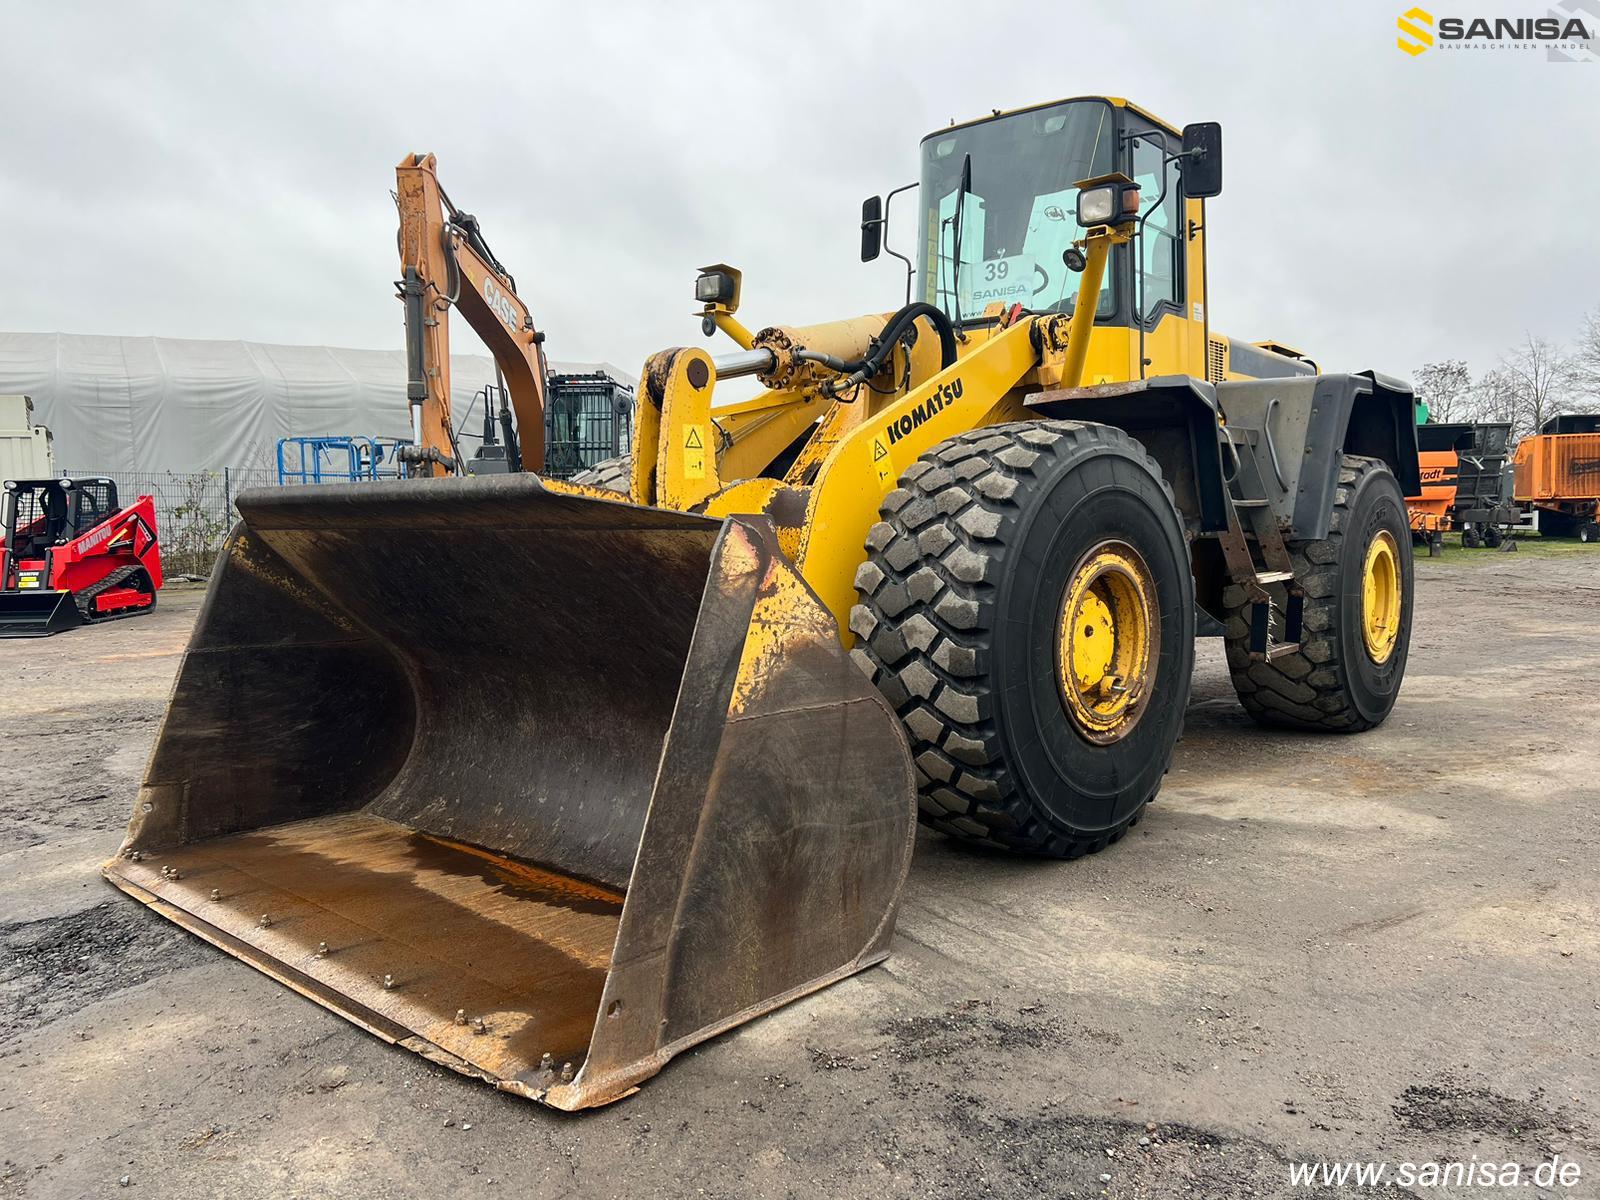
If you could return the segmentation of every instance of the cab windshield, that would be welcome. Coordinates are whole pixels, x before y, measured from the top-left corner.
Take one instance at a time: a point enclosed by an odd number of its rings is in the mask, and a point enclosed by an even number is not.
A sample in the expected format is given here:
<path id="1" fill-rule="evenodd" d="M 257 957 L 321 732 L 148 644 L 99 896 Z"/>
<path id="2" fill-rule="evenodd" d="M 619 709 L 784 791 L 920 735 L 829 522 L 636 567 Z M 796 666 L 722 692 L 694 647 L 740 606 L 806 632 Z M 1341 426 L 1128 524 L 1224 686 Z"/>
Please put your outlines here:
<path id="1" fill-rule="evenodd" d="M 1112 107 L 1103 101 L 1086 99 L 1028 111 L 930 136 L 922 144 L 918 262 L 921 298 L 943 309 L 954 320 L 975 321 L 989 303 L 1018 304 L 1033 312 L 1072 312 L 1079 276 L 1065 268 L 1062 255 L 1082 234 L 1076 223 L 1077 182 L 1113 171 L 1115 139 Z M 1107 272 L 1099 299 L 1098 315 L 1113 312 L 1111 272 Z M 970 155 L 970 190 L 961 198 L 962 166 Z"/>

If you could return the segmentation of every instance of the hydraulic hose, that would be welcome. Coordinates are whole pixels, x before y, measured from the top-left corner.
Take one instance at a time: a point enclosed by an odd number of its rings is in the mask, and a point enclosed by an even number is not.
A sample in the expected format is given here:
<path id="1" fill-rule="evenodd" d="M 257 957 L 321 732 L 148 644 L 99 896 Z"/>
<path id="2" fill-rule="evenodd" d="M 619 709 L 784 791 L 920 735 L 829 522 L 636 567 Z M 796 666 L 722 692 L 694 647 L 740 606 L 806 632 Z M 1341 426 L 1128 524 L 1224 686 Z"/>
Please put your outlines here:
<path id="1" fill-rule="evenodd" d="M 956 362 L 957 351 L 953 325 L 947 315 L 935 306 L 922 302 L 913 302 L 892 315 L 868 352 L 856 360 L 845 361 L 829 354 L 800 347 L 794 350 L 794 357 L 801 361 L 815 363 L 847 377 L 842 386 L 849 387 L 875 375 L 892 352 L 894 347 L 919 318 L 927 318 L 939 338 L 942 370 Z M 748 350 L 718 357 L 713 360 L 716 377 L 720 379 L 735 378 L 772 370 L 778 359 L 771 348 L 758 346 Z"/>
<path id="2" fill-rule="evenodd" d="M 940 339 L 941 370 L 955 364 L 957 353 L 953 324 L 944 310 L 925 302 L 914 302 L 901 308 L 890 320 L 879 340 L 879 345 L 867 355 L 862 365 L 870 362 L 879 365 L 888 355 L 893 345 L 919 317 L 926 317 Z"/>
<path id="3" fill-rule="evenodd" d="M 892 316 L 877 340 L 877 344 L 860 360 L 842 365 L 850 373 L 843 386 L 857 384 L 875 375 L 900 339 L 919 318 L 926 318 L 933 327 L 940 340 L 941 369 L 947 368 L 956 362 L 957 352 L 953 324 L 943 310 L 925 302 L 913 302 L 903 307 Z"/>

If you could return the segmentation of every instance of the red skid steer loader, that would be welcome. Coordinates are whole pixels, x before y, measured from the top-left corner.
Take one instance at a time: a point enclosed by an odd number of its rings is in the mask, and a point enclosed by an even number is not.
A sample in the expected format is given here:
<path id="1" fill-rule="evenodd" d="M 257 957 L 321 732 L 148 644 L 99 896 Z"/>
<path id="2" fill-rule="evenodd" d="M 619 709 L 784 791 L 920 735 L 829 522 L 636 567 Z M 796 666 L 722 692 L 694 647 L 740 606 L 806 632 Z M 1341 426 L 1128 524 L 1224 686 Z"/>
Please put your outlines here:
<path id="1" fill-rule="evenodd" d="M 143 495 L 129 507 L 119 507 L 115 482 L 104 477 L 68 478 L 5 481 L 0 521 L 0 637 L 44 637 L 85 623 L 138 614 L 154 607 L 162 576 L 153 497 Z"/>

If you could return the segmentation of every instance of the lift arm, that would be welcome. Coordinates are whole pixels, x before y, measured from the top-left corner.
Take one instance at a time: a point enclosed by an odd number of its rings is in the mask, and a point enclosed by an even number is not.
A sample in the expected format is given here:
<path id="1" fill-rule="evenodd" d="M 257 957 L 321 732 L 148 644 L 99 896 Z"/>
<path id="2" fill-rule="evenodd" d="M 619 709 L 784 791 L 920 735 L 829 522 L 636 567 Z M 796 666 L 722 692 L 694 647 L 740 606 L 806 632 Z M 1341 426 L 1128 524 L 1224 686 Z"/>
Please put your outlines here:
<path id="1" fill-rule="evenodd" d="M 491 253 L 473 216 L 457 211 L 438 182 L 433 154 L 409 155 L 398 165 L 396 201 L 400 217 L 399 242 L 402 276 L 397 284 L 406 314 L 408 379 L 407 396 L 411 411 L 413 445 L 402 454 L 412 475 L 465 473 L 450 414 L 449 308 L 454 304 L 493 354 L 519 428 L 521 468 L 535 471 L 543 468 L 545 363 L 542 348 L 543 334 L 536 330 L 528 309 L 516 294 L 514 279 Z"/>

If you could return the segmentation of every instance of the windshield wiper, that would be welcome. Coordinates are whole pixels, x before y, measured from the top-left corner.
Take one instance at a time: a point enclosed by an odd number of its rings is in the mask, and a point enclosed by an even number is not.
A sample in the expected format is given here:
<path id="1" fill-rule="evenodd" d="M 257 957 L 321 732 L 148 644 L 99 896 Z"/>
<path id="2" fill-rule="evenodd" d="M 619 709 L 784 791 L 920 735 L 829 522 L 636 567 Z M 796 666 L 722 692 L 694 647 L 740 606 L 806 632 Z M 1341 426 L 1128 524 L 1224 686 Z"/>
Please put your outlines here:
<path id="1" fill-rule="evenodd" d="M 960 289 L 959 273 L 961 265 L 961 239 L 965 196 L 971 188 L 971 154 L 964 155 L 953 217 L 943 219 L 940 225 L 940 263 L 945 259 L 942 253 L 944 227 L 951 227 L 952 259 L 952 285 L 949 292 L 955 327 L 958 331 L 962 324 L 959 289 Z"/>

